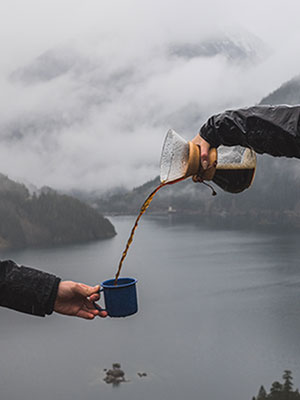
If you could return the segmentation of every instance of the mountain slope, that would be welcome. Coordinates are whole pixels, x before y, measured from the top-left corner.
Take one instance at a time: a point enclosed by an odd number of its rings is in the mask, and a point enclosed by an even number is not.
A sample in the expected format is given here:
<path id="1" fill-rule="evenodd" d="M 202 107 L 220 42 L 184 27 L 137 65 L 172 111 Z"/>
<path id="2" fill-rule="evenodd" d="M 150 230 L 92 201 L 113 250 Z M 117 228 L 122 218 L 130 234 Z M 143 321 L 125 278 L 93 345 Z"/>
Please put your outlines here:
<path id="1" fill-rule="evenodd" d="M 199 41 L 192 43 L 190 42 L 171 45 L 171 53 L 181 57 L 189 59 L 199 57 L 213 57 L 222 55 L 229 61 L 235 63 L 255 63 L 260 61 L 265 58 L 269 54 L 269 50 L 262 40 L 246 31 L 240 31 L 236 32 L 217 32 Z"/>
<path id="2" fill-rule="evenodd" d="M 92 208 L 76 199 L 69 196 L 59 194 L 52 190 L 43 190 L 40 195 L 34 194 L 32 197 L 24 185 L 14 182 L 0 173 L 0 247 L 18 247 L 67 244 L 99 239 L 104 239 L 112 237 L 116 234 L 113 225 L 105 218 Z"/>
<path id="3" fill-rule="evenodd" d="M 262 105 L 276 105 L 280 104 L 295 105 L 300 104 L 300 75 L 299 75 L 281 85 L 280 87 L 270 94 L 262 99 L 260 103 Z"/>

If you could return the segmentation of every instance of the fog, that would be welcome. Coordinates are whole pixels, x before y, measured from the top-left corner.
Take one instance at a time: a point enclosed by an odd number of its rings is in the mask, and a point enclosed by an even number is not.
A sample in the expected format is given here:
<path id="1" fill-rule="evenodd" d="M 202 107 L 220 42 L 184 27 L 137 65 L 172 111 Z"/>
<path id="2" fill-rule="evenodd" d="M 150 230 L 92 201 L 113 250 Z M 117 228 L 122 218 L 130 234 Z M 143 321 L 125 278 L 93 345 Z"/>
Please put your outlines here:
<path id="1" fill-rule="evenodd" d="M 166 131 L 171 127 L 187 138 L 193 137 L 203 122 L 212 114 L 228 108 L 253 105 L 299 72 L 300 60 L 298 49 L 300 30 L 298 19 L 300 4 L 296 1 L 198 1 L 132 1 L 120 2 L 87 1 L 30 1 L 13 0 L 0 5 L 0 36 L 1 60 L 0 73 L 1 95 L 0 122 L 0 171 L 15 179 L 32 183 L 38 186 L 47 185 L 63 190 L 78 189 L 103 191 L 118 186 L 132 187 L 141 184 L 157 175 L 161 146 Z"/>

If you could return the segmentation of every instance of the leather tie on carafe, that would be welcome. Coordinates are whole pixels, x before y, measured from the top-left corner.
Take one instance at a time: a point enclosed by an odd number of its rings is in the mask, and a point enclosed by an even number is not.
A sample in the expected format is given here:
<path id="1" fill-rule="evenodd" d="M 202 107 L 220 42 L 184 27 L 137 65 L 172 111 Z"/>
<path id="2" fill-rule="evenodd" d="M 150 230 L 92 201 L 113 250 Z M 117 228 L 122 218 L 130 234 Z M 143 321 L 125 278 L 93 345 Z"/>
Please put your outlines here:
<path id="1" fill-rule="evenodd" d="M 201 150 L 200 146 L 196 145 L 198 149 L 199 154 L 198 169 L 197 173 L 192 175 L 193 182 L 197 182 L 202 183 L 207 186 L 212 190 L 212 194 L 213 196 L 217 195 L 217 193 L 211 184 L 209 184 L 204 181 L 208 180 L 212 180 L 214 176 L 216 170 L 217 162 L 217 149 L 213 148 L 209 150 L 208 159 L 209 161 L 208 166 L 206 170 L 203 169 L 201 162 Z M 190 148 L 191 150 L 191 145 Z"/>

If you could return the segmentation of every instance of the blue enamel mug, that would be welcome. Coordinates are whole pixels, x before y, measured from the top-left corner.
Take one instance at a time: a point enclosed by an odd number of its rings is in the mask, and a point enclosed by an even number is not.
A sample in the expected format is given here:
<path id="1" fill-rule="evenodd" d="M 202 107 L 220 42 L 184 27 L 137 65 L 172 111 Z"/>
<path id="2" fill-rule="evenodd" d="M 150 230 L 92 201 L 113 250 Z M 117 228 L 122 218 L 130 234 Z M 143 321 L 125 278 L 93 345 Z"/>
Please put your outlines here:
<path id="1" fill-rule="evenodd" d="M 95 303 L 94 302 L 95 307 L 99 310 L 106 311 L 110 317 L 125 317 L 134 314 L 138 311 L 137 296 L 136 286 L 137 280 L 134 278 L 119 278 L 117 281 L 117 285 L 115 285 L 115 279 L 110 279 L 105 281 L 101 283 L 101 287 L 100 292 L 104 292 L 105 310 Z"/>

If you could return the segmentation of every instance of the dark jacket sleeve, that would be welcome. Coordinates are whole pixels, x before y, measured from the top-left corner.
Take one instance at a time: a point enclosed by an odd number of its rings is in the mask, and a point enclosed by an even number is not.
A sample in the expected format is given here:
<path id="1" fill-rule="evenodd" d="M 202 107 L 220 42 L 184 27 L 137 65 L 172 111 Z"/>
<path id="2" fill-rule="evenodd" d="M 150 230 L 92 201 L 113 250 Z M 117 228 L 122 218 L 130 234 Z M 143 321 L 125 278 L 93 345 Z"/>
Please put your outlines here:
<path id="1" fill-rule="evenodd" d="M 243 109 L 229 110 L 217 115 L 212 116 L 201 128 L 199 134 L 213 147 L 217 147 L 222 144 L 228 146 L 239 145 L 251 148 L 258 153 L 267 153 L 273 156 L 300 157 L 300 129 L 299 124 L 300 110 L 300 106 L 256 106 Z"/>
<path id="2" fill-rule="evenodd" d="M 7 307 L 22 312 L 40 316 L 44 316 L 53 312 L 54 305 L 60 280 L 61 279 L 54 275 L 31 268 L 23 266 L 19 266 L 14 262 L 10 260 L 0 262 L 0 306 Z"/>

